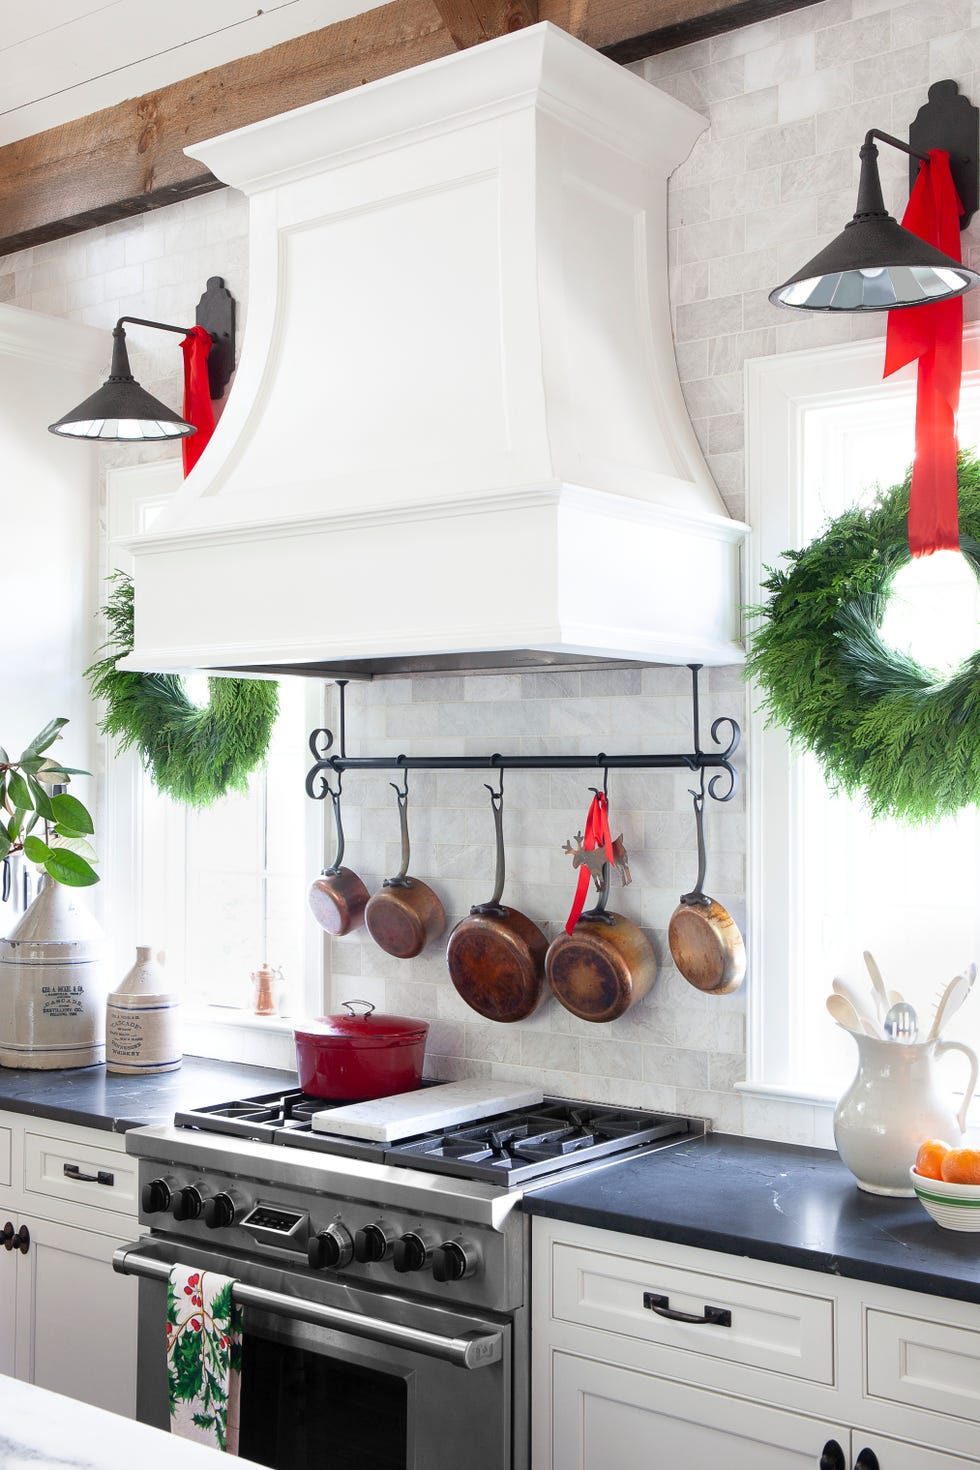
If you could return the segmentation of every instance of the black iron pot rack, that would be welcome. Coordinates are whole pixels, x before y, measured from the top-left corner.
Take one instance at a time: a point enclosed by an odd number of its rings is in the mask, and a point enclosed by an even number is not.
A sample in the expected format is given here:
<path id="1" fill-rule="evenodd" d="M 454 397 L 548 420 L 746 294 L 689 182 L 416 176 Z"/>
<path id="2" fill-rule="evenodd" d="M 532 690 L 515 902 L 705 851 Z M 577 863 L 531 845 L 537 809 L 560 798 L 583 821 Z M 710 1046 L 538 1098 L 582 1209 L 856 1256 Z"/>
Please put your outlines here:
<path id="1" fill-rule="evenodd" d="M 729 737 L 725 748 L 707 752 L 701 748 L 699 677 L 701 664 L 689 664 L 692 676 L 692 751 L 683 753 L 644 754 L 548 755 L 508 755 L 497 753 L 485 756 L 348 756 L 346 749 L 346 680 L 337 680 L 340 696 L 339 727 L 339 753 L 330 755 L 335 735 L 327 728 L 318 728 L 310 735 L 309 748 L 316 762 L 306 777 L 306 795 L 317 801 L 332 793 L 326 774 L 331 771 L 339 777 L 346 771 L 369 770 L 559 770 L 684 769 L 701 774 L 702 784 L 706 769 L 718 770 L 707 783 L 707 792 L 715 801 L 728 802 L 738 789 L 738 775 L 732 761 L 741 739 L 740 725 L 731 717 L 721 716 L 713 721 L 709 735 L 716 746 L 722 747 L 722 731 Z M 718 789 L 725 776 L 729 779 L 727 788 Z"/>

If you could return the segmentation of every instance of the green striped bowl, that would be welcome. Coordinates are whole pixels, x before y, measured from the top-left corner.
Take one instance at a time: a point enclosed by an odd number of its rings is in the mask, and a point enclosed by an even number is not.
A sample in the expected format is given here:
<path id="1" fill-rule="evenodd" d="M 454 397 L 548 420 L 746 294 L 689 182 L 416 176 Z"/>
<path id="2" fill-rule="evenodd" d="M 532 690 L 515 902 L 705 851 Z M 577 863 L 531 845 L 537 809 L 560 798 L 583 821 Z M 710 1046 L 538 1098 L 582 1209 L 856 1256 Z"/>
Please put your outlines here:
<path id="1" fill-rule="evenodd" d="M 910 1179 L 917 1198 L 932 1218 L 941 1226 L 951 1230 L 980 1232 L 980 1185 L 955 1184 L 926 1178 L 918 1174 L 914 1167 L 910 1171 Z"/>

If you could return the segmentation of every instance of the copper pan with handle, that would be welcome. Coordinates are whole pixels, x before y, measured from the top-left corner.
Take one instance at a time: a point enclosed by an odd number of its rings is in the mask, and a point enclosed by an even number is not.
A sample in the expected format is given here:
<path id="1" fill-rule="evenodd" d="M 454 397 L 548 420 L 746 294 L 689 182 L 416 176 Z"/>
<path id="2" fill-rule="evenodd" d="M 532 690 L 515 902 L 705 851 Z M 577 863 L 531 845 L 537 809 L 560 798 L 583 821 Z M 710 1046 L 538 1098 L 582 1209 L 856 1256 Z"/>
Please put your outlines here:
<path id="1" fill-rule="evenodd" d="M 700 790 L 692 792 L 697 830 L 698 872 L 695 887 L 682 897 L 669 922 L 668 942 L 675 965 L 685 980 L 702 992 L 724 996 L 738 989 L 745 977 L 746 957 L 743 938 L 732 916 L 721 904 L 703 892 L 706 870 L 706 851 L 703 826 L 704 774 L 702 769 Z"/>
<path id="2" fill-rule="evenodd" d="M 406 770 L 403 788 L 390 782 L 398 801 L 401 838 L 401 865 L 395 876 L 385 880 L 382 889 L 370 898 L 365 911 L 365 921 L 372 938 L 387 953 L 398 958 L 413 958 L 443 933 L 446 923 L 445 912 L 441 901 L 432 889 L 422 881 L 408 875 L 410 860 L 410 842 L 408 822 L 408 779 Z"/>
<path id="3" fill-rule="evenodd" d="M 489 902 L 472 907 L 469 915 L 454 928 L 447 947 L 447 962 L 452 983 L 463 1000 L 474 1010 L 489 1019 L 505 1023 L 520 1021 L 535 1013 L 548 994 L 543 967 L 549 942 L 539 928 L 525 914 L 501 904 L 505 880 L 505 855 L 503 837 L 503 773 L 498 791 L 488 785 L 493 811 L 496 847 L 495 886 Z"/>
<path id="4" fill-rule="evenodd" d="M 369 896 L 368 890 L 358 875 L 342 865 L 345 849 L 345 842 L 341 810 L 342 776 L 338 775 L 336 789 L 331 788 L 324 779 L 323 784 L 332 801 L 337 843 L 334 860 L 311 885 L 308 894 L 309 905 L 318 923 L 329 934 L 338 938 L 362 925 Z"/>

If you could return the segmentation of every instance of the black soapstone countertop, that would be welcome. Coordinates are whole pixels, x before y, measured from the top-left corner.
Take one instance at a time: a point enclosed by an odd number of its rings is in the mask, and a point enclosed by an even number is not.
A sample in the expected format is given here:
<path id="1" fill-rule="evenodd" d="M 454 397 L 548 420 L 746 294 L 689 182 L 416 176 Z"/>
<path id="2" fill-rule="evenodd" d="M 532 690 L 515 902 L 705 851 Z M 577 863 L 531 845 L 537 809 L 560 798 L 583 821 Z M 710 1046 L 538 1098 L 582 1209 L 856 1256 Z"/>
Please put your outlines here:
<path id="1" fill-rule="evenodd" d="M 836 1152 L 719 1134 L 627 1159 L 524 1195 L 524 1207 L 530 1214 L 968 1301 L 980 1303 L 980 1234 L 946 1230 L 935 1223 L 916 1199 L 887 1198 L 861 1192 Z"/>
<path id="2" fill-rule="evenodd" d="M 11 1069 L 0 1066 L 0 1109 L 108 1131 L 123 1132 L 133 1127 L 172 1122 L 175 1111 L 294 1088 L 299 1084 L 294 1073 L 186 1055 L 178 1071 L 150 1076 L 126 1076 L 107 1073 L 104 1066 L 58 1070 Z"/>

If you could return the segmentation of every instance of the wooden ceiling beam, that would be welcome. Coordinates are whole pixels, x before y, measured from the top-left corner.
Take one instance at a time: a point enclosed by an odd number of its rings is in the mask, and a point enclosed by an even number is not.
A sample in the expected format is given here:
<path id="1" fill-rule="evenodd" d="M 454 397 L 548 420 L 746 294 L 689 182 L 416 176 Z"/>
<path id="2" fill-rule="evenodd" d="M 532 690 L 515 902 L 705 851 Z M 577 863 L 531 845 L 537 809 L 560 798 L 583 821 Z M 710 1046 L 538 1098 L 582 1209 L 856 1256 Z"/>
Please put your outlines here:
<path id="1" fill-rule="evenodd" d="M 392 0 L 387 4 L 325 28 L 0 148 L 0 256 L 146 211 L 223 186 L 199 163 L 183 155 L 184 146 L 437 58 L 476 41 L 538 19 L 549 20 L 622 63 L 810 4 L 817 0 Z"/>

